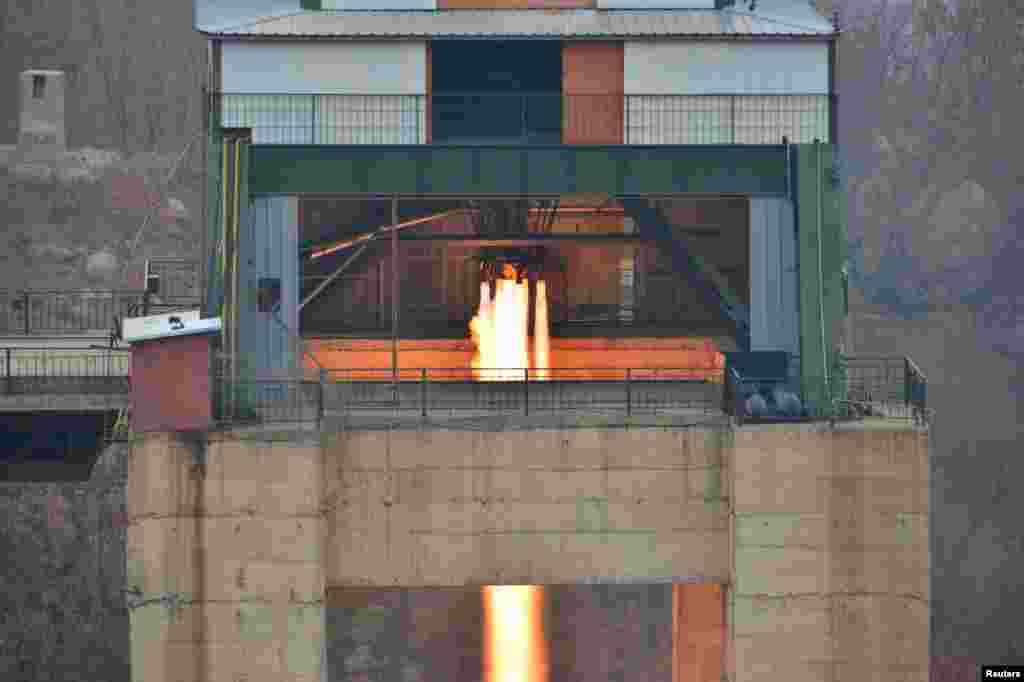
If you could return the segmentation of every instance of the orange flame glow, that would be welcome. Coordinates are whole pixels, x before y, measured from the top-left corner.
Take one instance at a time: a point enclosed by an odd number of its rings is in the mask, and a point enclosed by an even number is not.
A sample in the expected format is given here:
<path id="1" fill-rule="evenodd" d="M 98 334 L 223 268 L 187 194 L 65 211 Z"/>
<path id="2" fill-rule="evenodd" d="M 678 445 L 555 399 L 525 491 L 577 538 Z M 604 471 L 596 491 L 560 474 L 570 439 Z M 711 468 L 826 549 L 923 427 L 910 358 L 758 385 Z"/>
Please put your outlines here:
<path id="1" fill-rule="evenodd" d="M 543 280 L 537 280 L 536 285 L 536 295 L 534 325 L 534 367 L 538 370 L 535 377 L 542 380 L 548 378 L 549 358 L 549 338 L 548 311 L 546 285 Z"/>
<path id="2" fill-rule="evenodd" d="M 480 284 L 480 302 L 478 312 L 469 325 L 475 349 L 472 363 L 475 378 L 484 381 L 522 381 L 525 368 L 541 369 L 540 373 L 533 374 L 530 378 L 544 378 L 548 367 L 549 345 L 546 289 L 543 281 L 536 282 L 536 299 L 535 332 L 533 340 L 533 364 L 530 363 L 528 328 L 529 314 L 529 285 L 527 281 L 517 282 L 514 268 L 495 281 L 496 291 L 492 302 L 490 284 L 485 281 Z"/>
<path id="3" fill-rule="evenodd" d="M 483 589 L 486 629 L 484 682 L 548 682 L 548 666 L 543 623 L 543 587 L 517 585 L 513 586 L 488 586 Z"/>

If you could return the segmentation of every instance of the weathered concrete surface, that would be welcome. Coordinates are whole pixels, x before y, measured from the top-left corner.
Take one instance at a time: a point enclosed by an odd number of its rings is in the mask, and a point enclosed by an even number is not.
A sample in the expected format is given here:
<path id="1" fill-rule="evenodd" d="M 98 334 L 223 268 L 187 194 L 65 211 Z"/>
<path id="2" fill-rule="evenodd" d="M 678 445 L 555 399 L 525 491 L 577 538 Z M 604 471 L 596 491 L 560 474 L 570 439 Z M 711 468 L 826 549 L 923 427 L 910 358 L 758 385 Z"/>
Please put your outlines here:
<path id="1" fill-rule="evenodd" d="M 727 587 L 728 641 L 724 653 L 713 632 L 687 633 L 684 669 L 714 676 L 709 660 L 720 659 L 732 680 L 925 680 L 928 673 L 928 475 L 929 433 L 905 425 L 873 429 L 808 424 L 688 429 L 384 429 L 335 432 L 254 430 L 200 434 L 193 443 L 179 437 L 137 438 L 133 450 L 129 491 L 129 577 L 148 600 L 167 592 L 179 595 L 179 605 L 154 601 L 132 612 L 133 658 L 148 680 L 179 679 L 315 679 L 323 663 L 325 590 L 469 586 L 494 583 L 705 582 Z M 195 670 L 169 665 L 188 652 Z"/>
<path id="2" fill-rule="evenodd" d="M 128 538 L 129 586 L 138 590 L 141 605 L 132 610 L 132 676 L 138 680 L 321 680 L 324 636 L 324 576 L 322 568 L 322 461 L 318 441 L 307 438 L 266 442 L 268 433 L 258 440 L 240 440 L 237 434 L 202 433 L 190 435 L 150 435 L 137 437 L 132 445 L 128 492 L 129 525 Z"/>
<path id="3" fill-rule="evenodd" d="M 732 462 L 735 547 L 735 587 L 731 595 L 736 680 L 775 679 L 800 680 L 927 680 L 929 655 L 929 433 L 912 428 L 868 429 L 831 429 L 823 425 L 747 427 L 736 431 Z"/>
<path id="4" fill-rule="evenodd" d="M 718 433 L 707 431 L 619 431 L 590 429 L 537 431 L 403 431 L 349 432 L 325 436 L 328 498 L 328 584 L 429 586 L 501 583 L 573 583 L 592 577 L 700 576 L 724 582 L 728 575 L 728 513 L 724 498 L 725 460 Z"/>

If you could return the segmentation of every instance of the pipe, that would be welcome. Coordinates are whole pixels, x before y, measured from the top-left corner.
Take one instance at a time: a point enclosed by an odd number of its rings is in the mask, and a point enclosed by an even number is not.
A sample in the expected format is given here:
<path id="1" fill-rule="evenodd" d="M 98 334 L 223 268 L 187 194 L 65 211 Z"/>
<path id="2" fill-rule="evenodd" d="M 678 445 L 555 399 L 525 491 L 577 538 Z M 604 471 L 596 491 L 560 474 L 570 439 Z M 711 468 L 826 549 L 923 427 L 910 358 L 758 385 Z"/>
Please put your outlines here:
<path id="1" fill-rule="evenodd" d="M 222 148 L 222 205 L 221 228 L 220 271 L 221 282 L 220 301 L 225 323 L 221 349 L 222 355 L 228 351 L 227 344 L 231 339 L 230 324 L 230 302 L 227 298 L 227 250 L 229 246 L 229 222 L 230 218 L 229 191 L 229 157 L 230 147 L 228 139 L 222 138 L 221 144 Z M 223 370 L 222 366 L 217 370 Z"/>
<path id="2" fill-rule="evenodd" d="M 337 269 L 300 303 L 298 308 L 299 312 L 313 299 L 318 295 L 347 269 L 368 247 L 368 245 L 363 245 L 354 253 Z"/>
<path id="3" fill-rule="evenodd" d="M 238 381 L 237 368 L 238 324 L 239 319 L 238 294 L 239 232 L 240 192 L 240 178 L 241 138 L 236 138 L 234 142 L 235 148 L 234 171 L 234 209 L 232 218 L 233 240 L 232 253 L 233 257 L 232 270 L 232 302 L 233 316 L 232 321 L 234 328 L 232 332 L 231 355 L 232 379 Z"/>
<path id="4" fill-rule="evenodd" d="M 465 212 L 467 209 L 456 209 L 446 212 L 404 222 L 398 223 L 397 214 L 393 215 L 393 220 L 392 224 L 373 232 L 364 234 L 353 239 L 333 244 L 333 245 L 315 252 L 311 254 L 310 259 L 316 259 L 336 252 L 352 246 L 363 241 L 369 241 L 388 232 L 394 231 Z"/>
<path id="5" fill-rule="evenodd" d="M 389 226 L 343 242 L 338 242 L 314 252 L 309 256 L 311 260 L 322 257 L 352 246 L 357 243 L 370 240 L 393 229 L 401 229 L 443 218 L 464 213 L 477 213 L 480 209 L 454 209 L 445 212 L 400 223 L 396 222 Z M 620 208 L 574 208 L 559 208 L 554 211 L 549 211 L 552 220 L 555 213 L 569 213 L 622 215 L 625 211 Z M 530 212 L 541 212 L 549 209 L 530 208 Z"/>
<path id="6" fill-rule="evenodd" d="M 822 240 L 823 230 L 822 186 L 821 169 L 821 146 L 820 141 L 816 141 L 817 177 L 817 227 L 818 237 L 817 252 L 819 284 L 819 312 L 821 335 L 823 368 L 826 393 L 831 400 L 829 368 L 828 370 L 828 352 L 826 346 L 826 340 L 823 297 L 824 293 L 823 266 L 823 244 Z"/>
<path id="7" fill-rule="evenodd" d="M 396 407 L 398 400 L 398 308 L 399 304 L 398 279 L 398 227 L 391 228 L 392 272 L 392 354 L 393 390 Z M 398 195 L 393 195 L 392 200 L 392 223 L 397 226 L 398 220 Z"/>

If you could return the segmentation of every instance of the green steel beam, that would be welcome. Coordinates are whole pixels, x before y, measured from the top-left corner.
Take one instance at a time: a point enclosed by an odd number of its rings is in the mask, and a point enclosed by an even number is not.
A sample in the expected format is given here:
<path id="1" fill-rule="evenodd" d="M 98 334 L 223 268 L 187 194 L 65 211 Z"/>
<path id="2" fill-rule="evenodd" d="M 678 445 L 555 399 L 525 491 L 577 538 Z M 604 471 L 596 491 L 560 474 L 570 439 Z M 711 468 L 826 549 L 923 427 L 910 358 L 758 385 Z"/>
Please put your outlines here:
<path id="1" fill-rule="evenodd" d="M 686 194 L 784 195 L 786 188 L 786 154 L 784 146 L 649 146 L 603 145 L 493 146 L 371 145 L 323 146 L 253 145 L 250 190 L 254 194 L 400 195 L 414 196 L 447 195 L 499 196 L 550 195 L 573 193 L 607 193 L 623 196 Z"/>
<path id="2" fill-rule="evenodd" d="M 794 145 L 796 214 L 798 237 L 801 368 L 805 394 L 811 406 L 826 409 L 829 398 L 842 398 L 845 389 L 842 376 L 837 374 L 842 324 L 845 317 L 845 282 L 842 271 L 847 255 L 846 229 L 843 219 L 841 186 L 833 180 L 833 170 L 837 163 L 836 146 L 828 144 L 816 145 Z"/>

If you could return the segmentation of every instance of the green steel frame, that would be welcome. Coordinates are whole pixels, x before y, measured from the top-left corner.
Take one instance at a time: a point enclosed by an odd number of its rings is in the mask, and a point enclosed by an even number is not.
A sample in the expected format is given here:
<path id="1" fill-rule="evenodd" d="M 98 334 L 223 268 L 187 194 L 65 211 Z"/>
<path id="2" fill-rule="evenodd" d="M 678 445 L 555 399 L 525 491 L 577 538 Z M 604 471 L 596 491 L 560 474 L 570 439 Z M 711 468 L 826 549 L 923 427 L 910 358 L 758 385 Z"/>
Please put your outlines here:
<path id="1" fill-rule="evenodd" d="M 411 196 L 450 195 L 526 196 L 591 192 L 636 196 L 684 194 L 784 195 L 786 190 L 786 147 L 781 145 L 734 146 L 524 145 L 506 146 L 378 145 L 316 146 L 254 145 L 251 152 L 252 170 L 250 190 L 255 194 L 403 195 Z"/>
<path id="2" fill-rule="evenodd" d="M 788 197 L 794 204 L 798 246 L 801 375 L 806 396 L 821 406 L 843 394 L 842 371 L 838 371 L 842 322 L 845 317 L 846 284 L 842 271 L 846 258 L 846 231 L 841 209 L 842 188 L 838 180 L 838 152 L 833 144 L 758 146 L 440 146 L 294 146 L 242 144 L 240 196 L 269 195 L 327 195 L 360 197 L 549 196 L 573 193 L 603 193 L 622 198 L 727 195 Z M 211 168 L 208 201 L 209 228 L 208 313 L 217 314 L 235 273 L 226 271 L 217 249 L 235 250 L 226 242 L 239 232 L 225 229 L 222 206 L 232 206 L 235 196 L 225 203 L 223 193 L 234 191 L 221 179 L 225 131 L 211 124 L 209 158 Z M 243 220 L 247 201 L 237 203 Z"/>

